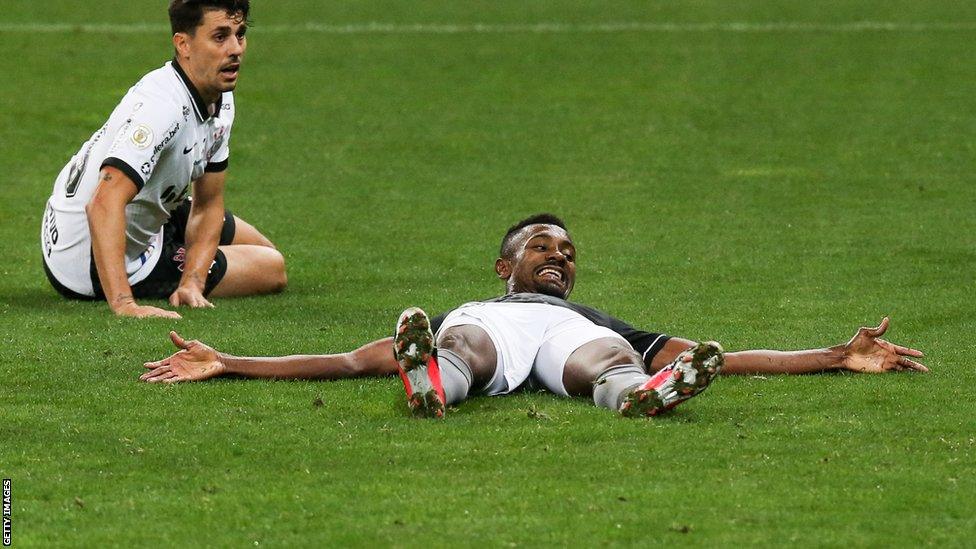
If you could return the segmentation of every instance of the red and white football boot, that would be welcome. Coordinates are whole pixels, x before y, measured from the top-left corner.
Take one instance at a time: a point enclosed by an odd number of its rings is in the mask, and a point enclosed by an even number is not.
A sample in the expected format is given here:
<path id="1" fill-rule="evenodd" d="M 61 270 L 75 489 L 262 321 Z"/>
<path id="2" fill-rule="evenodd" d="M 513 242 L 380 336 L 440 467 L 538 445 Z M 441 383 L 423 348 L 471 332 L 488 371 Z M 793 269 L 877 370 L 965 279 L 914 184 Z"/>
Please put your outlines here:
<path id="1" fill-rule="evenodd" d="M 719 343 L 708 341 L 697 345 L 683 352 L 671 363 L 656 373 L 646 382 L 627 395 L 619 410 L 621 414 L 628 417 L 653 416 L 668 410 L 704 391 L 718 374 L 724 364 L 724 351 Z M 689 356 L 691 361 L 685 361 Z"/>
<path id="2" fill-rule="evenodd" d="M 394 356 L 397 362 L 400 376 L 404 384 L 408 405 L 414 416 L 443 418 L 445 413 L 445 397 L 435 353 L 434 338 L 430 328 L 430 320 L 421 308 L 411 307 L 402 312 L 397 322 L 394 337 Z"/>

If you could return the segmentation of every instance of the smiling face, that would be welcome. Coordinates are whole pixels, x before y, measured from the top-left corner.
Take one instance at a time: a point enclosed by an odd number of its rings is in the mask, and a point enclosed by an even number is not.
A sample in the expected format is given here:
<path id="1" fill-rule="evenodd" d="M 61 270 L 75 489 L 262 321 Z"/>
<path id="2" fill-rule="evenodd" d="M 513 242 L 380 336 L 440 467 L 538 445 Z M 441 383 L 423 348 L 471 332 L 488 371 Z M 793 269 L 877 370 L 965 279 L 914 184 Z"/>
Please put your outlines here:
<path id="1" fill-rule="evenodd" d="M 507 281 L 507 293 L 527 292 L 544 294 L 565 299 L 569 297 L 575 282 L 576 264 L 576 253 L 575 248 L 567 232 L 558 226 L 546 224 L 528 225 L 514 235 L 511 257 L 496 259 L 496 271 L 499 277 Z"/>
<path id="2" fill-rule="evenodd" d="M 220 9 L 207 9 L 204 14 L 203 20 L 193 33 L 179 32 L 174 34 L 173 41 L 177 53 L 178 61 L 205 101 L 209 103 L 216 102 L 221 93 L 234 90 L 236 86 L 242 59 L 247 45 L 245 36 L 247 29 L 247 24 L 242 13 L 232 14 Z"/>

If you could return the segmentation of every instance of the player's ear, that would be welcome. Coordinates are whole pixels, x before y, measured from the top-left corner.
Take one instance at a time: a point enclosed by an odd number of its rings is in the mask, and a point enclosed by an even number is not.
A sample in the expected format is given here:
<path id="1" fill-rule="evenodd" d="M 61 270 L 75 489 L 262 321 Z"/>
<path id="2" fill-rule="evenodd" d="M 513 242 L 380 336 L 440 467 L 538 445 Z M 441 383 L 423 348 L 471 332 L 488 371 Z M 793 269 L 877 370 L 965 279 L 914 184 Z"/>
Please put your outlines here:
<path id="1" fill-rule="evenodd" d="M 512 273 L 511 263 L 509 261 L 502 258 L 496 259 L 495 268 L 496 273 L 500 279 L 507 280 L 509 279 Z"/>
<path id="2" fill-rule="evenodd" d="M 182 32 L 178 32 L 173 35 L 173 45 L 177 55 L 181 58 L 185 58 L 189 57 L 189 34 Z"/>

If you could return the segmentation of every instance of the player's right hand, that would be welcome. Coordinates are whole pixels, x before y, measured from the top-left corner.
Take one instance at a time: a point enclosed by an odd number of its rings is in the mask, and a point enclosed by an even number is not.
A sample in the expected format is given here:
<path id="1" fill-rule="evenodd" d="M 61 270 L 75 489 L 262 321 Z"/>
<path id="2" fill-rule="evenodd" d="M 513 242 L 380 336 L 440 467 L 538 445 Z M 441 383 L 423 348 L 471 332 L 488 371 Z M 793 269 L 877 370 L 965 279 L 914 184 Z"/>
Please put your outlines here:
<path id="1" fill-rule="evenodd" d="M 133 302 L 127 303 L 114 310 L 116 315 L 121 316 L 140 318 L 154 318 L 152 317 L 162 318 L 181 319 L 182 317 L 177 312 L 146 305 L 139 305 Z"/>
<path id="2" fill-rule="evenodd" d="M 149 370 L 140 376 L 140 380 L 152 383 L 174 383 L 184 381 L 200 381 L 221 375 L 226 372 L 226 367 L 215 350 L 209 346 L 196 340 L 186 341 L 173 330 L 169 334 L 172 341 L 180 350 L 169 357 L 159 361 L 144 363 L 144 367 Z"/>
<path id="3" fill-rule="evenodd" d="M 202 292 L 197 288 L 186 286 L 180 286 L 172 293 L 169 299 L 169 303 L 174 307 L 184 305 L 196 308 L 206 307 L 211 308 L 215 307 L 204 296 Z"/>

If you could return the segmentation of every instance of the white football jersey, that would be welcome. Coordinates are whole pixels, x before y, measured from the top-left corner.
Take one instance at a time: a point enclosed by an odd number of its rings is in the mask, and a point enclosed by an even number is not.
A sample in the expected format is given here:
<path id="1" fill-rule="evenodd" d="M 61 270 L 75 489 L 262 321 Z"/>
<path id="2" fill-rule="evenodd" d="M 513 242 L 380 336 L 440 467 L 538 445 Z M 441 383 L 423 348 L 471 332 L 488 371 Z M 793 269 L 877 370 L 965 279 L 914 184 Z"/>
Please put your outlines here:
<path id="1" fill-rule="evenodd" d="M 103 166 L 112 166 L 122 171 L 137 185 L 138 193 L 126 207 L 126 239 L 125 262 L 130 285 L 143 280 L 158 262 L 162 247 L 162 228 L 171 213 L 189 193 L 191 182 L 206 173 L 226 170 L 229 156 L 229 139 L 235 111 L 232 92 L 223 93 L 212 115 L 200 95 L 177 62 L 172 61 L 146 75 L 127 92 L 104 126 L 94 133 L 63 169 L 55 181 L 53 192 L 47 203 L 42 225 L 41 242 L 44 259 L 52 274 L 67 288 L 82 295 L 93 296 L 91 238 L 85 209 L 99 182 L 99 172 Z"/>

